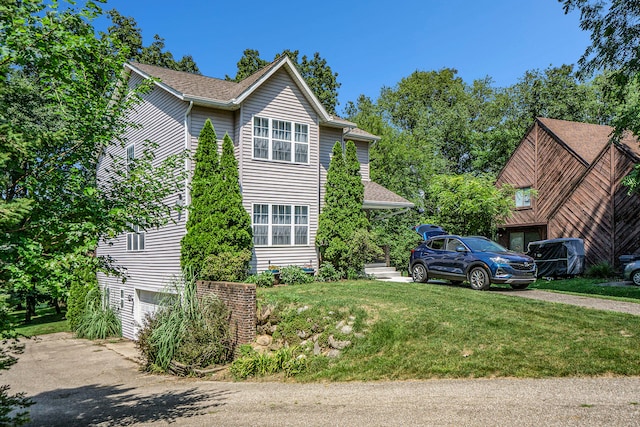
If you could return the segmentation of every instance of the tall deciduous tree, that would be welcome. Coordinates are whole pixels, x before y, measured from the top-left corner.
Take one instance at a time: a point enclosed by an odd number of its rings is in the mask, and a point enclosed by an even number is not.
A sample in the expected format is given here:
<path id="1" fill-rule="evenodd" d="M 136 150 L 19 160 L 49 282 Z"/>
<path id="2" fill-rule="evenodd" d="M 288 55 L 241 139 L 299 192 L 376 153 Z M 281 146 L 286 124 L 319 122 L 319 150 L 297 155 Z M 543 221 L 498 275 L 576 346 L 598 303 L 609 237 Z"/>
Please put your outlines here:
<path id="1" fill-rule="evenodd" d="M 597 0 L 558 0 L 562 3 L 566 14 L 577 9 L 580 13 L 580 28 L 589 31 L 592 43 L 585 51 L 579 62 L 583 74 L 588 75 L 597 72 L 607 72 L 613 95 L 621 107 L 613 121 L 616 137 L 620 137 L 627 130 L 640 136 L 640 98 L 637 93 L 640 86 L 640 4 L 636 1 L 615 0 L 608 2 Z M 640 164 L 638 164 L 629 176 L 624 181 L 631 191 L 640 192 Z"/>
<path id="2" fill-rule="evenodd" d="M 191 55 L 185 55 L 177 62 L 172 53 L 165 50 L 165 40 L 158 35 L 154 35 L 154 41 L 148 46 L 143 46 L 142 32 L 134 18 L 121 15 L 117 10 L 113 9 L 106 13 L 112 21 L 112 25 L 108 27 L 108 32 L 111 38 L 117 40 L 118 46 L 126 51 L 126 56 L 128 60 L 159 66 L 180 71 L 184 71 L 200 75 L 200 71 Z"/>
<path id="3" fill-rule="evenodd" d="M 64 298 L 70 282 L 80 278 L 76 272 L 90 268 L 94 275 L 99 266 L 109 268 L 108 260 L 91 256 L 99 239 L 116 235 L 130 229 L 129 224 L 146 228 L 165 224 L 172 209 L 163 202 L 184 178 L 177 171 L 182 162 L 176 158 L 152 164 L 153 158 L 150 150 L 138 159 L 134 169 L 127 171 L 122 160 L 104 155 L 106 146 L 121 141 L 122 132 L 130 125 L 126 119 L 126 112 L 139 101 L 139 95 L 148 85 L 130 90 L 122 73 L 125 57 L 119 53 L 118 42 L 107 35 L 97 38 L 91 21 L 102 13 L 94 2 L 87 2 L 79 9 L 65 9 L 56 2 L 24 0 L 4 3 L 0 7 L 0 193 L 0 285 L 4 292 L 13 292 L 23 296 L 28 307 L 27 316 L 33 315 L 36 297 L 51 299 Z M 113 173 L 100 186 L 96 176 L 97 166 L 104 161 L 110 162 Z"/>

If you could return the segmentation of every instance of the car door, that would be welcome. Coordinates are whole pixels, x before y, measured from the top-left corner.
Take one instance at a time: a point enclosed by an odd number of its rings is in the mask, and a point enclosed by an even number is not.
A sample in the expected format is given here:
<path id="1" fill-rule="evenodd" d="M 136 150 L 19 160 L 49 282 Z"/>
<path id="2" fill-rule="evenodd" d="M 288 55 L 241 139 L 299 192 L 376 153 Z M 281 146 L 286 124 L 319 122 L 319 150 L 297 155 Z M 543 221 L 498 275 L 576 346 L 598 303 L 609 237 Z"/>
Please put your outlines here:
<path id="1" fill-rule="evenodd" d="M 424 261 L 431 275 L 441 275 L 444 271 L 444 262 L 446 239 L 442 238 L 435 237 L 435 238 L 430 239 L 427 245 L 429 249 L 429 256 L 424 258 Z"/>
<path id="2" fill-rule="evenodd" d="M 443 257 L 443 269 L 447 274 L 464 280 L 465 276 L 466 267 L 469 261 L 469 253 L 468 248 L 464 245 L 462 241 L 456 238 L 448 238 L 445 247 L 446 250 Z M 459 248 L 464 248 L 464 251 L 460 251 Z"/>

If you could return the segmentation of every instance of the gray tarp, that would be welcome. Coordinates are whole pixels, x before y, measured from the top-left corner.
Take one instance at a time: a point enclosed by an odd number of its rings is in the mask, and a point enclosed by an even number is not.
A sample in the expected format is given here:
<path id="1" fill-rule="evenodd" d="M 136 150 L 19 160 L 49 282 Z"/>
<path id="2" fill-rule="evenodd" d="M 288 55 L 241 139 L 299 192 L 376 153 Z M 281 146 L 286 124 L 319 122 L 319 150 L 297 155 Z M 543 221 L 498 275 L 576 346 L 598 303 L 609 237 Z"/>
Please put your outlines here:
<path id="1" fill-rule="evenodd" d="M 584 260 L 585 256 L 583 240 L 578 238 L 560 238 L 533 242 L 529 242 L 527 255 L 531 256 L 534 260 L 538 269 L 538 277 L 553 277 L 572 276 L 582 274 L 584 270 Z"/>

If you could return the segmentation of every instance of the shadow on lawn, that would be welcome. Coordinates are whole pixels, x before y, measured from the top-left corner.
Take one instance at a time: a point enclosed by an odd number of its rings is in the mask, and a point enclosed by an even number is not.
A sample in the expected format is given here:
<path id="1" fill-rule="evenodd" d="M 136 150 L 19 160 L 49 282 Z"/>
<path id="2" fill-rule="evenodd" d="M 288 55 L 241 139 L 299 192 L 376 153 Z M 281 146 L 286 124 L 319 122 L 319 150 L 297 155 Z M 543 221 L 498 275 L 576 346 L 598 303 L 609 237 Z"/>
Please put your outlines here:
<path id="1" fill-rule="evenodd" d="M 45 392 L 29 397 L 36 403 L 31 408 L 31 425 L 64 426 L 79 426 L 105 424 L 110 425 L 129 425 L 137 423 L 149 423 L 153 422 L 174 423 L 180 419 L 206 414 L 213 408 L 224 405 L 224 399 L 231 391 L 202 392 L 195 388 L 182 391 L 168 391 L 155 394 L 139 395 L 135 387 L 88 385 L 82 387 L 67 389 L 59 389 Z"/>

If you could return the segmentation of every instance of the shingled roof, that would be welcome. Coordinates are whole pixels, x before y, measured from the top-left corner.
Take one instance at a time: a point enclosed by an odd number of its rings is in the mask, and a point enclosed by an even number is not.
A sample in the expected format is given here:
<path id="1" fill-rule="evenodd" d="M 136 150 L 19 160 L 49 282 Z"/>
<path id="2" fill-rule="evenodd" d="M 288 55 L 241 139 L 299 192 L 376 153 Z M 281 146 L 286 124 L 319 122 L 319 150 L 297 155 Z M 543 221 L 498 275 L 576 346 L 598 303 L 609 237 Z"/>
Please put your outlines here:
<path id="1" fill-rule="evenodd" d="M 274 72 L 281 68 L 285 68 L 299 86 L 311 104 L 318 113 L 323 123 L 328 126 L 347 128 L 351 130 L 357 128 L 356 124 L 328 113 L 310 89 L 291 61 L 287 56 L 283 56 L 239 82 L 229 81 L 156 66 L 133 62 L 126 64 L 127 68 L 139 74 L 145 78 L 153 77 L 159 80 L 158 85 L 185 101 L 192 101 L 197 104 L 209 105 L 214 104 L 217 108 L 221 108 L 234 110 L 239 108 L 243 100 L 265 81 Z M 376 140 L 375 136 L 362 131 L 356 135 L 371 140 Z"/>
<path id="2" fill-rule="evenodd" d="M 363 209 L 387 209 L 396 208 L 413 207 L 414 204 L 382 186 L 372 181 L 363 181 L 364 187 L 364 196 Z"/>
<path id="3" fill-rule="evenodd" d="M 537 121 L 548 131 L 554 135 L 569 148 L 587 164 L 590 165 L 609 142 L 614 129 L 609 126 L 545 118 L 538 118 Z M 640 157 L 640 146 L 638 140 L 631 133 L 626 133 L 618 144 L 624 149 Z"/>

